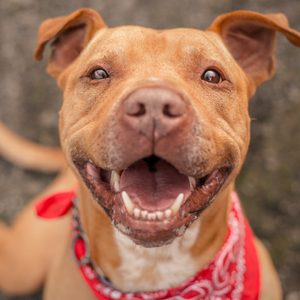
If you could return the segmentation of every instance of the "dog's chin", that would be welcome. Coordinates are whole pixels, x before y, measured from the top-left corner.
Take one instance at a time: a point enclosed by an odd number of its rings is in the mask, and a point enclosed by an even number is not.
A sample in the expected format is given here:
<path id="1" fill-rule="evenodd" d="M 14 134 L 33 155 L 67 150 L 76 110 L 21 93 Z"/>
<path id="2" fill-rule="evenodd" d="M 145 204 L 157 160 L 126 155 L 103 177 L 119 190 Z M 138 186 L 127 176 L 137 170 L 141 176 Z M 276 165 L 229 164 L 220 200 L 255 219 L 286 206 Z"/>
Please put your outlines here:
<path id="1" fill-rule="evenodd" d="M 93 195 L 94 199 L 101 205 L 115 226 L 119 230 L 137 244 L 147 247 L 157 247 L 171 243 L 175 238 L 182 235 L 189 226 L 212 201 L 221 189 L 232 170 L 230 165 L 219 166 L 207 172 L 200 178 L 191 177 L 181 173 L 171 164 L 156 156 L 151 156 L 137 161 L 124 170 L 105 170 L 99 167 L 88 158 L 79 158 L 74 156 L 73 161 L 86 185 Z"/>

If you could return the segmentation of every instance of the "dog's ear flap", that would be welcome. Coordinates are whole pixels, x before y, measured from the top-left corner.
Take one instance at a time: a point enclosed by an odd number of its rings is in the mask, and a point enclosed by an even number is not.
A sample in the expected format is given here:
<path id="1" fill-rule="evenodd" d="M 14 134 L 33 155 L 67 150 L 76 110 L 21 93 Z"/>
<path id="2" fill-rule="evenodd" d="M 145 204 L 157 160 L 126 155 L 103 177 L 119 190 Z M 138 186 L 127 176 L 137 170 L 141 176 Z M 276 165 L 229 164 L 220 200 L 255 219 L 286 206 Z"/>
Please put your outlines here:
<path id="1" fill-rule="evenodd" d="M 106 26 L 100 15 L 94 10 L 86 8 L 82 8 L 67 16 L 59 17 L 47 20 L 42 23 L 39 30 L 37 45 L 35 52 L 35 57 L 38 61 L 42 59 L 44 50 L 47 43 L 51 42 L 51 53 L 48 64 L 47 71 L 53 77 L 57 78 L 61 72 L 75 60 L 97 31 Z"/>
<path id="2" fill-rule="evenodd" d="M 219 34 L 232 55 L 256 86 L 271 78 L 275 70 L 275 63 L 274 54 L 276 38 L 276 32 L 282 32 L 290 42 L 296 46 L 300 47 L 300 33 L 290 28 L 286 16 L 282 14 L 262 14 L 250 11 L 245 11 L 241 10 L 225 14 L 217 17 L 208 30 L 213 31 Z"/>

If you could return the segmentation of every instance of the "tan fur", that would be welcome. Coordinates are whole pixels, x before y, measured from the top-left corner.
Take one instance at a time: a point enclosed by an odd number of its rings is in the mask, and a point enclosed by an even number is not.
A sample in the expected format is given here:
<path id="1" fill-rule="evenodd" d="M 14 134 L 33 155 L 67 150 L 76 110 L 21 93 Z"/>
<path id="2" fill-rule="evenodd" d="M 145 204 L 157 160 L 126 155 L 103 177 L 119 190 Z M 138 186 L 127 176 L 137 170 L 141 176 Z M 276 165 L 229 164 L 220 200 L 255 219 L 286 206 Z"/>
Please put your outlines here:
<path id="1" fill-rule="evenodd" d="M 260 299 L 269 299 L 280 300 L 282 296 L 282 292 L 279 278 L 278 278 L 277 274 L 267 250 L 260 240 L 256 240 L 256 245 L 260 262 L 261 281 L 262 291 L 261 289 Z M 268 287 L 272 287 L 273 288 L 268 288 Z"/>
<path id="2" fill-rule="evenodd" d="M 207 32 L 190 29 L 178 29 L 163 31 L 131 26 L 110 29 L 105 27 L 103 20 L 95 11 L 82 9 L 68 16 L 47 21 L 41 26 L 36 55 L 40 59 L 46 43 L 53 41 L 53 52 L 47 69 L 64 91 L 64 100 L 60 115 L 60 135 L 63 149 L 71 169 L 62 172 L 59 177 L 43 194 L 71 188 L 79 181 L 79 209 L 83 227 L 89 239 L 91 256 L 94 262 L 116 287 L 126 290 L 136 289 L 151 290 L 171 287 L 188 278 L 208 263 L 220 248 L 225 238 L 230 196 L 234 188 L 234 181 L 242 165 L 248 148 L 250 122 L 248 114 L 248 101 L 258 85 L 271 77 L 274 71 L 273 56 L 275 31 L 280 31 L 295 45 L 300 45 L 300 34 L 289 28 L 286 18 L 281 15 L 266 15 L 243 11 L 226 14 L 216 19 Z M 173 163 L 182 173 L 197 176 L 212 170 L 229 157 L 234 163 L 234 170 L 214 201 L 202 214 L 199 222 L 194 223 L 184 236 L 175 240 L 172 244 L 158 249 L 144 249 L 140 246 L 135 246 L 113 228 L 110 220 L 86 187 L 73 163 L 73 154 L 88 153 L 90 159 L 103 168 L 121 170 L 139 158 L 149 154 L 149 141 L 138 136 L 136 132 L 125 130 L 121 123 L 120 106 L 130 93 L 144 87 L 153 88 L 158 86 L 177 91 L 186 103 L 189 117 L 178 130 L 163 138 L 155 145 L 157 153 Z M 40 195 L 19 215 L 12 228 L 0 225 L 0 290 L 9 293 L 19 294 L 33 291 L 44 283 L 44 299 L 94 299 L 79 273 L 70 253 L 71 236 L 70 215 L 51 222 L 39 219 L 34 215 L 33 207 Z M 3 133 L 0 149 L 3 155 L 21 165 L 48 170 L 47 158 L 40 163 L 19 160 L 16 154 L 17 145 L 25 145 L 32 156 L 39 152 L 49 158 L 58 156 L 58 163 L 51 170 L 63 168 L 64 160 L 58 151 L 47 153 L 8 133 L 1 127 Z M 255 63 L 247 65 L 240 54 L 242 45 L 232 29 L 247 26 L 259 26 L 267 38 L 257 42 L 269 64 L 258 69 L 259 57 L 252 57 Z M 264 247 L 257 241 L 262 277 L 261 299 L 281 299 L 280 283 L 269 256 Z M 99 84 L 96 88 L 83 79 L 89 68 L 101 63 L 113 67 L 116 73 L 112 84 Z M 221 87 L 212 87 L 204 83 L 199 84 L 201 73 L 212 64 L 224 72 L 227 79 Z M 136 270 L 135 274 L 127 277 L 131 263 Z M 11 153 L 8 147 L 1 149 L 2 142 L 14 146 Z M 172 272 L 172 276 L 163 272 L 164 267 Z M 191 198 L 195 202 L 199 195 L 195 192 Z M 109 192 L 103 192 L 103 198 L 110 198 Z M 140 47 L 133 47 L 137 40 Z M 199 146 L 203 149 L 199 157 Z M 254 42 L 250 39 L 249 46 Z"/>
<path id="3" fill-rule="evenodd" d="M 66 162 L 63 154 L 60 148 L 48 147 L 33 143 L 17 135 L 11 131 L 0 122 L 0 155 L 6 159 L 23 168 L 40 171 L 47 172 L 56 172 L 61 170 L 66 167 Z M 20 155 L 20 149 L 22 149 L 22 155 Z"/>

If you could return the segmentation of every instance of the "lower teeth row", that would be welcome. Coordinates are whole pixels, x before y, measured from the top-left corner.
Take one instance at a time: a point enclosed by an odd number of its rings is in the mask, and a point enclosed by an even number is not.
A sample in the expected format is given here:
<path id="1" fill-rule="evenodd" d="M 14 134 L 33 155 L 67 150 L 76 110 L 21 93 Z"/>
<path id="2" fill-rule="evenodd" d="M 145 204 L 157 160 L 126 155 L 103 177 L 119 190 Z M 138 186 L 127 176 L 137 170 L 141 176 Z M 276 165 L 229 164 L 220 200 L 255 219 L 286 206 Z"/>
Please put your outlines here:
<path id="1" fill-rule="evenodd" d="M 142 210 L 139 208 L 135 207 L 127 192 L 123 191 L 121 194 L 124 205 L 125 206 L 128 213 L 136 219 L 141 219 L 151 221 L 160 221 L 170 219 L 171 216 L 177 214 L 183 202 L 184 198 L 184 194 L 182 193 L 179 194 L 176 199 L 173 203 L 171 207 L 163 211 L 156 211 L 150 212 L 146 210 Z"/>

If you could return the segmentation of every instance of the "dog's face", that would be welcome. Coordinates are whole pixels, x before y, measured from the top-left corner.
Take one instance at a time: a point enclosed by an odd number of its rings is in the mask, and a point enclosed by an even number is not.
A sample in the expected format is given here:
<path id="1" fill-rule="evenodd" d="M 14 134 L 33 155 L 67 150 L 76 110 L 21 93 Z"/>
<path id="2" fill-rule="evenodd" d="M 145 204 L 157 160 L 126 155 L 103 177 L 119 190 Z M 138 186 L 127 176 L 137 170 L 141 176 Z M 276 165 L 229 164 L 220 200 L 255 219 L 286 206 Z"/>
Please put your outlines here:
<path id="1" fill-rule="evenodd" d="M 245 77 L 216 34 L 192 30 L 180 30 L 158 31 L 137 27 L 125 27 L 113 29 L 102 29 L 82 53 L 68 74 L 65 97 L 61 113 L 60 131 L 63 148 L 69 159 L 76 167 L 82 179 L 117 227 L 138 243 L 160 244 L 170 241 L 183 232 L 187 227 L 211 201 L 220 190 L 233 170 L 239 169 L 244 157 L 248 143 L 249 123 L 247 104 Z"/>
<path id="2" fill-rule="evenodd" d="M 158 246 L 171 242 L 175 237 L 183 234 L 185 230 L 234 179 L 240 169 L 245 157 L 249 142 L 248 97 L 257 83 L 266 79 L 253 74 L 251 64 L 248 74 L 241 67 L 241 58 L 233 55 L 237 48 L 235 44 L 232 51 L 228 50 L 216 27 L 211 31 L 201 31 L 190 29 L 156 30 L 138 27 L 103 28 L 95 33 L 79 55 L 68 53 L 67 60 L 75 56 L 76 60 L 66 66 L 59 79 L 64 87 L 64 100 L 60 116 L 60 131 L 62 147 L 70 163 L 74 168 L 83 184 L 87 186 L 94 198 L 103 209 L 116 227 L 138 244 L 146 246 Z M 86 27 L 79 24 L 55 41 L 56 59 L 61 65 L 65 64 L 65 43 L 73 46 L 85 36 Z M 59 55 L 59 48 L 63 54 L 62 59 Z"/>

